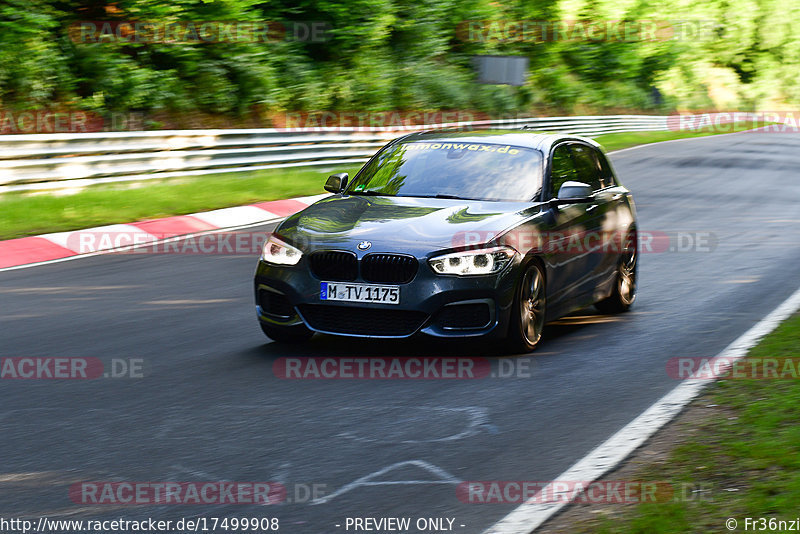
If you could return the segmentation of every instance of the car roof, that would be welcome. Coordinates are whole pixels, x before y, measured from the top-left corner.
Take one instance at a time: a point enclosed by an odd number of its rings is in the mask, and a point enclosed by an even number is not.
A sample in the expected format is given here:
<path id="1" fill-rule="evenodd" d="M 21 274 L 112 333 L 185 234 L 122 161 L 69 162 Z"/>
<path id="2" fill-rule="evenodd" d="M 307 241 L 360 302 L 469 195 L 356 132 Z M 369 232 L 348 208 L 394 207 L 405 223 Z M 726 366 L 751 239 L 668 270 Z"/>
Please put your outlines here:
<path id="1" fill-rule="evenodd" d="M 562 141 L 571 140 L 581 141 L 596 147 L 600 147 L 597 143 L 590 139 L 578 136 L 559 133 L 542 132 L 520 129 L 501 129 L 453 130 L 432 130 L 413 133 L 402 137 L 397 141 L 410 142 L 435 140 L 465 143 L 484 143 L 503 144 L 538 149 L 547 154 L 552 146 Z"/>

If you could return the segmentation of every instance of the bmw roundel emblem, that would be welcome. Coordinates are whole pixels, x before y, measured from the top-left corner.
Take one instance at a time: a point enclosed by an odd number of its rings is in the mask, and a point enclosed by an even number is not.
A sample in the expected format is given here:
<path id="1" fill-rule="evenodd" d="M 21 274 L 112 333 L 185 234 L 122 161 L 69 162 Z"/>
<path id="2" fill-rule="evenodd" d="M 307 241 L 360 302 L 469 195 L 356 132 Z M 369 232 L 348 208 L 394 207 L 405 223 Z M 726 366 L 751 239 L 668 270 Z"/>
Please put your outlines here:
<path id="1" fill-rule="evenodd" d="M 367 250 L 371 247 L 372 243 L 369 241 L 363 241 L 359 243 L 358 242 L 357 248 L 362 251 Z"/>

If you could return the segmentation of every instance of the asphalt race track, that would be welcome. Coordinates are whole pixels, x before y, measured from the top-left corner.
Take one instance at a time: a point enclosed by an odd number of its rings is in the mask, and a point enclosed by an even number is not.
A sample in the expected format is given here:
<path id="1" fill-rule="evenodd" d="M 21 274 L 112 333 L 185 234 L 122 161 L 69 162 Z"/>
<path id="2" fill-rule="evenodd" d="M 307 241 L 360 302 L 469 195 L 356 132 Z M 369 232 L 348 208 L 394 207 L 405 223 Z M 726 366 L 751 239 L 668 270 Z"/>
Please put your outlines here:
<path id="1" fill-rule="evenodd" d="M 104 255 L 0 273 L 0 357 L 66 356 L 141 361 L 144 377 L 85 380 L 0 380 L 0 516 L 78 519 L 217 517 L 279 517 L 282 533 L 344 533 L 347 517 L 451 517 L 455 532 L 480 533 L 513 509 L 515 504 L 471 504 L 458 501 L 455 488 L 459 481 L 516 480 L 551 481 L 678 383 L 665 372 L 666 361 L 676 356 L 713 356 L 800 286 L 800 135 L 747 133 L 652 145 L 616 153 L 611 158 L 623 183 L 634 192 L 641 231 L 670 234 L 673 244 L 687 249 L 640 255 L 639 294 L 633 312 L 615 318 L 586 311 L 547 327 L 545 344 L 534 355 L 490 361 L 494 369 L 514 367 L 515 376 L 468 380 L 284 380 L 273 375 L 273 361 L 288 356 L 489 356 L 493 348 L 485 343 L 444 343 L 428 339 L 392 342 L 318 336 L 300 350 L 269 343 L 257 326 L 251 289 L 255 256 L 134 254 Z M 86 481 L 274 481 L 287 487 L 287 502 L 275 505 L 127 505 L 76 503 L 67 494 L 71 484 Z M 317 485 L 318 501 L 308 502 L 311 485 Z"/>

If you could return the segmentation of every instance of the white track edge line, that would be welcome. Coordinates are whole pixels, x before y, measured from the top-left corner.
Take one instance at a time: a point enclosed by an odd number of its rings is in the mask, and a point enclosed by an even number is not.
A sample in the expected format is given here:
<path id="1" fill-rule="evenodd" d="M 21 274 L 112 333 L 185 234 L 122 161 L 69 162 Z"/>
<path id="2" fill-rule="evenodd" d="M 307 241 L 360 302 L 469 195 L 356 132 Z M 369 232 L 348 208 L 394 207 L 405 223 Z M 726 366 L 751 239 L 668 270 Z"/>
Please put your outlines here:
<path id="1" fill-rule="evenodd" d="M 580 481 L 584 484 L 596 480 L 613 469 L 682 411 L 708 385 L 714 381 L 703 379 L 694 379 L 684 381 L 669 392 L 629 423 L 555 479 L 561 481 Z M 568 504 L 569 498 L 549 499 L 557 502 L 538 503 L 542 495 L 554 495 L 554 488 L 549 485 L 538 493 L 486 530 L 484 534 L 528 534 L 534 531 Z M 800 309 L 800 287 L 795 292 L 768 314 L 726 347 L 715 357 L 733 361 L 740 359 L 765 336 L 771 332 L 784 320 Z"/>

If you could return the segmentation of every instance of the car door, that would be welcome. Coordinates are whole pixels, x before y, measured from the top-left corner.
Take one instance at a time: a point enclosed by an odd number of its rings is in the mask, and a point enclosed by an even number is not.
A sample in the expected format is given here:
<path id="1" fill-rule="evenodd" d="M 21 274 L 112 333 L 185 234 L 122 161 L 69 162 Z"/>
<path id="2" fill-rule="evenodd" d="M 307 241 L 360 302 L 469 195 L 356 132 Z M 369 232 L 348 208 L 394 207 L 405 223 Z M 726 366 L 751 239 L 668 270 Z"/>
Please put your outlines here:
<path id="1" fill-rule="evenodd" d="M 587 144 L 576 142 L 570 144 L 570 151 L 575 164 L 579 181 L 590 185 L 592 189 L 591 202 L 584 204 L 586 211 L 586 218 L 582 221 L 583 231 L 581 242 L 581 253 L 586 255 L 584 265 L 585 271 L 580 280 L 580 291 L 586 293 L 594 293 L 597 286 L 601 283 L 602 273 L 608 263 L 608 256 L 610 252 L 607 241 L 611 236 L 608 217 L 611 206 L 611 197 L 605 193 L 604 179 L 597 152 L 595 148 Z"/>
<path id="2" fill-rule="evenodd" d="M 616 278 L 616 273 L 620 254 L 625 246 L 627 233 L 633 224 L 634 218 L 627 196 L 627 190 L 618 183 L 608 159 L 600 150 L 592 147 L 593 154 L 597 160 L 601 178 L 601 189 L 593 193 L 596 200 L 603 203 L 602 210 L 603 219 L 601 223 L 606 241 L 606 248 L 604 252 L 599 258 L 599 263 L 596 269 L 600 285 L 613 283 Z"/>
<path id="3" fill-rule="evenodd" d="M 548 268 L 548 293 L 549 307 L 560 312 L 579 306 L 582 296 L 586 293 L 590 270 L 591 256 L 583 249 L 582 236 L 595 225 L 593 210 L 588 210 L 592 203 L 573 203 L 569 204 L 551 204 L 544 219 L 546 226 L 546 234 L 542 245 L 543 255 Z M 586 178 L 585 173 L 576 164 L 571 148 L 574 143 L 566 142 L 555 146 L 551 152 L 544 201 L 557 198 L 559 188 L 567 181 L 582 181 Z"/>

